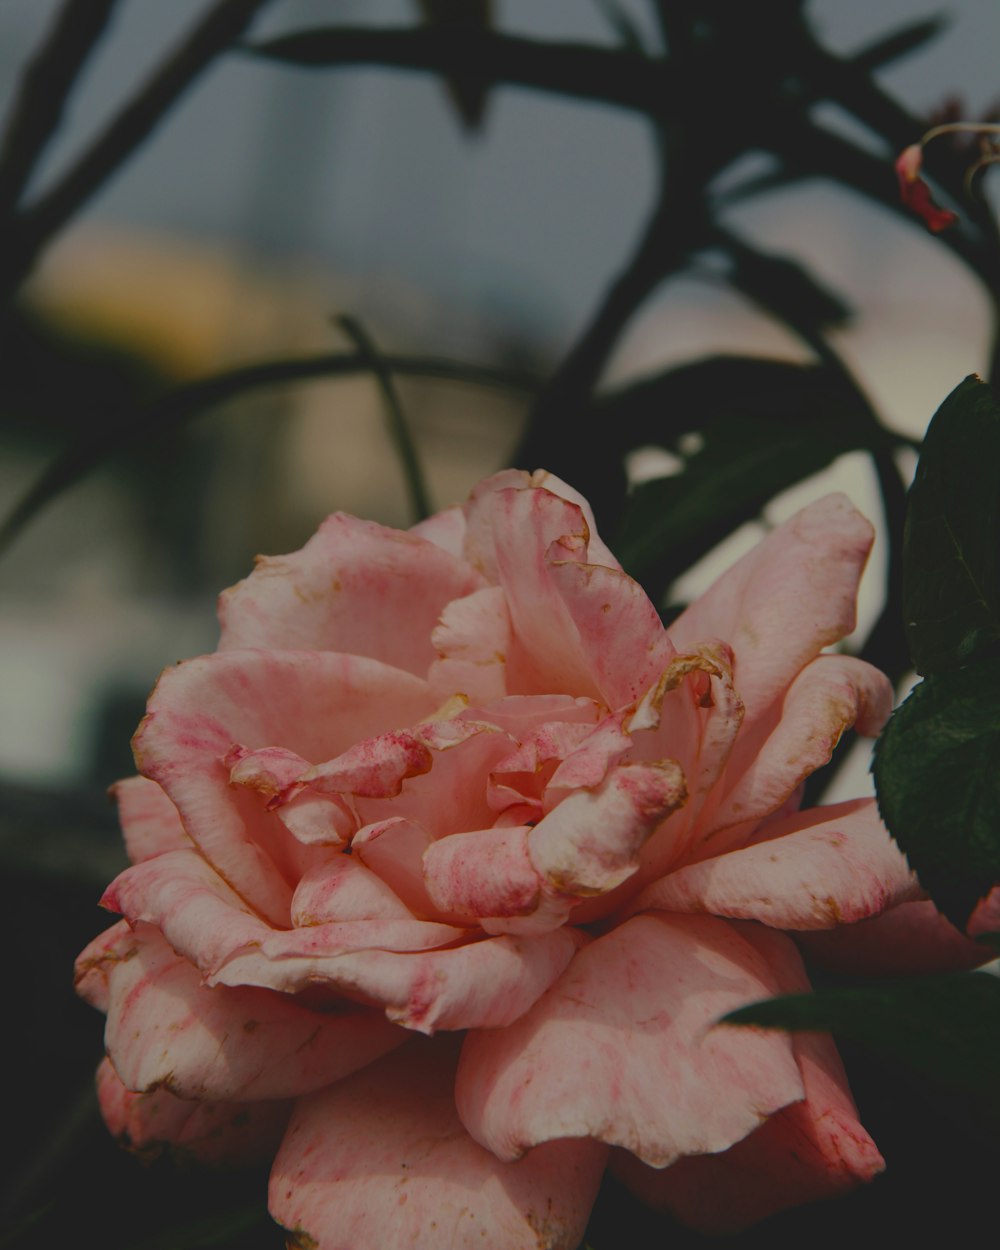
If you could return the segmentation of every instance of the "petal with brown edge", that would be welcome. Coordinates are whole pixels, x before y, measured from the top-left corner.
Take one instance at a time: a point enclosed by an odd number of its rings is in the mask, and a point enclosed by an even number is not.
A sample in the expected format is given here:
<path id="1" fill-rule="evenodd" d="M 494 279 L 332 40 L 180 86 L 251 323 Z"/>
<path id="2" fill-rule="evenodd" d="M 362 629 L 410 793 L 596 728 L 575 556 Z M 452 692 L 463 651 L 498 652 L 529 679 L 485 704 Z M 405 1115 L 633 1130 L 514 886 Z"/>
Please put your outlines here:
<path id="1" fill-rule="evenodd" d="M 126 849 L 130 862 L 137 863 L 167 851 L 192 846 L 192 842 L 185 829 L 175 806 L 159 785 L 145 777 L 137 776 L 121 780 L 111 786 L 110 792 L 116 801 Z"/>
<path id="2" fill-rule="evenodd" d="M 744 1137 L 773 1113 L 804 1095 L 788 1038 L 777 1034 L 712 1027 L 729 1010 L 774 994 L 778 984 L 767 962 L 733 924 L 711 917 L 649 914 L 631 919 L 582 950 L 561 978 L 517 1023 L 505 1029 L 469 1033 L 455 1084 L 460 1118 L 474 1138 L 504 1160 L 516 1159 L 538 1143 L 558 1138 L 589 1136 L 626 1148 L 653 1166 L 663 1167 L 684 1155 L 723 1150 Z"/>
<path id="3" fill-rule="evenodd" d="M 923 895 L 921 889 L 904 856 L 880 820 L 874 799 L 860 799 L 801 812 L 761 827 L 752 844 L 681 868 L 647 887 L 629 907 L 633 911 L 705 912 L 734 919 L 756 920 L 773 928 L 796 930 L 829 929 L 863 920 Z"/>
<path id="4" fill-rule="evenodd" d="M 591 1141 L 561 1141 L 543 1145 L 515 1164 L 503 1164 L 466 1135 L 453 1108 L 454 1046 L 435 1039 L 433 1043 L 417 1041 L 350 1080 L 299 1100 L 271 1173 L 269 1208 L 274 1218 L 290 1232 L 290 1245 L 308 1245 L 318 1250 L 411 1250 L 416 1246 L 439 1246 L 454 1250 L 507 1250 L 528 1245 L 549 1250 L 575 1250 L 581 1240 L 606 1161 L 606 1147 Z"/>
<path id="5" fill-rule="evenodd" d="M 208 1166 L 242 1168 L 272 1159 L 284 1134 L 293 1103 L 287 1100 L 272 1100 L 255 1103 L 208 1102 L 179 1099 L 163 1087 L 144 1094 L 127 1090 L 106 1057 L 98 1067 L 96 1080 L 99 1107 L 107 1127 L 119 1144 L 148 1161 L 168 1147 L 175 1157 L 189 1158 Z"/>
<path id="6" fill-rule="evenodd" d="M 774 529 L 761 543 L 721 575 L 669 628 L 670 637 L 680 652 L 707 638 L 721 638 L 731 645 L 736 656 L 735 685 L 745 705 L 748 725 L 786 688 L 798 671 L 824 648 L 854 630 L 857 587 L 873 541 L 874 529 L 843 494 L 833 494 L 811 504 Z"/>

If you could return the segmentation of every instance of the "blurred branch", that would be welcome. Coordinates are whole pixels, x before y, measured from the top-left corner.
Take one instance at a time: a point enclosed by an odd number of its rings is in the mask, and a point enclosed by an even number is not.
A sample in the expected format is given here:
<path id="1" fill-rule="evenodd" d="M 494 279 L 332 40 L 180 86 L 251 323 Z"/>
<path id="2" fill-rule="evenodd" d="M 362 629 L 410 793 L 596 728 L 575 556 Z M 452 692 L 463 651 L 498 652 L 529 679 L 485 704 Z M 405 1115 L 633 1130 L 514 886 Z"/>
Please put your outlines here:
<path id="1" fill-rule="evenodd" d="M 270 362 L 235 369 L 173 389 L 146 406 L 140 413 L 127 413 L 59 456 L 45 471 L 0 524 L 0 553 L 5 551 L 28 522 L 57 494 L 73 484 L 108 457 L 144 437 L 160 436 L 178 428 L 188 420 L 230 399 L 264 387 L 326 377 L 342 377 L 371 370 L 371 357 L 357 351 Z M 491 386 L 531 394 L 540 389 L 540 379 L 523 372 L 460 363 L 446 359 L 389 355 L 380 356 L 381 366 L 390 373 L 484 386 Z"/>
<path id="2" fill-rule="evenodd" d="M 8 296 L 29 275 L 42 249 L 114 171 L 120 167 L 135 151 L 204 69 L 221 53 L 234 44 L 268 0 L 219 0 L 166 59 L 55 186 L 23 211 L 7 229 L 0 254 L 0 292 Z"/>
<path id="3" fill-rule="evenodd" d="M 16 208 L 38 159 L 59 126 L 67 99 L 80 71 L 103 33 L 117 0 L 65 0 L 43 45 L 25 69 L 9 112 L 0 147 L 0 220 Z"/>
<path id="4" fill-rule="evenodd" d="M 429 494 L 416 447 L 411 435 L 404 411 L 394 385 L 391 371 L 382 355 L 359 321 L 352 316 L 344 314 L 336 318 L 339 326 L 355 345 L 361 358 L 372 374 L 383 396 L 391 437 L 398 454 L 409 494 L 414 520 L 418 522 L 429 516 L 432 510 Z"/>
<path id="5" fill-rule="evenodd" d="M 302 31 L 243 48 L 249 55 L 311 68 L 342 68 L 367 64 L 431 72 L 450 78 L 460 75 L 466 82 L 478 82 L 484 90 L 500 84 L 523 86 L 654 114 L 671 105 L 673 93 L 663 79 L 664 62 L 637 53 L 593 45 L 537 41 L 474 28 L 434 27 L 379 28 L 336 27 Z"/>

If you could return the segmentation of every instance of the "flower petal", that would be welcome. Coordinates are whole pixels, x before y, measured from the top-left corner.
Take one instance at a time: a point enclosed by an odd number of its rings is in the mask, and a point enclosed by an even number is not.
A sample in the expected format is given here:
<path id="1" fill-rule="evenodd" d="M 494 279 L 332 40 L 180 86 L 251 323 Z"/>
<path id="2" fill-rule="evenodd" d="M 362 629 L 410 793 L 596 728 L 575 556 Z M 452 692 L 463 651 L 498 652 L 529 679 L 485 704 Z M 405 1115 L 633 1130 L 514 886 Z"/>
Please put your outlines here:
<path id="1" fill-rule="evenodd" d="M 709 1234 L 735 1233 L 777 1211 L 801 1203 L 833 1196 L 869 1180 L 884 1168 L 884 1161 L 859 1120 L 833 1040 L 822 1034 L 794 1034 L 791 1041 L 805 1090 L 805 1099 L 782 1108 L 757 1129 L 724 1152 L 681 1159 L 665 1170 L 653 1170 L 625 1152 L 614 1152 L 613 1171 L 647 1206 L 669 1210 L 688 1226 Z M 748 928 L 742 931 L 775 969 L 785 994 L 810 988 L 794 948 L 781 935 Z"/>
<path id="2" fill-rule="evenodd" d="M 566 967 L 585 937 L 576 930 L 561 929 L 528 939 L 507 935 L 435 950 L 375 948 L 375 944 L 314 957 L 281 949 L 240 954 L 211 978 L 216 984 L 259 985 L 288 993 L 325 988 L 362 1003 L 383 1006 L 389 1019 L 407 1028 L 429 1034 L 439 1030 L 474 1028 L 504 1028 L 529 1009 Z M 445 930 L 445 925 L 424 925 L 428 931 Z"/>
<path id="3" fill-rule="evenodd" d="M 756 920 L 772 927 L 795 930 L 826 929 L 863 920 L 923 894 L 905 858 L 881 822 L 874 799 L 860 799 L 798 813 L 761 827 L 752 844 L 681 868 L 647 887 L 629 907 L 635 912 L 653 908 L 674 912 L 704 912 L 731 918 Z"/>
<path id="4" fill-rule="evenodd" d="M 272 1216 L 290 1232 L 289 1245 L 308 1245 L 318 1250 L 411 1250 L 415 1246 L 439 1246 L 454 1250 L 505 1250 L 530 1245 L 555 1250 L 575 1250 L 582 1237 L 606 1159 L 606 1148 L 590 1141 L 554 1142 L 541 1147 L 516 1164 L 503 1164 L 464 1133 L 453 1104 L 454 1048 L 415 1041 L 397 1056 L 381 1061 L 351 1080 L 300 1100 L 272 1170 L 269 1201 Z"/>
<path id="5" fill-rule="evenodd" d="M 744 729 L 732 753 L 719 804 L 702 831 L 707 850 L 716 855 L 728 845 L 744 841 L 744 832 L 759 820 L 780 808 L 806 777 L 828 762 L 841 735 L 854 725 L 859 732 L 875 736 L 890 717 L 894 690 L 885 675 L 862 660 L 842 655 L 822 655 L 806 666 L 793 680 L 782 702 L 752 727 Z"/>
<path id="6" fill-rule="evenodd" d="M 310 862 L 307 851 L 250 791 L 229 785 L 229 770 L 223 762 L 236 743 L 252 751 L 279 743 L 283 749 L 313 761 L 331 759 L 360 740 L 412 723 L 433 710 L 427 683 L 375 660 L 320 652 L 226 651 L 184 663 L 163 673 L 150 699 L 148 712 L 133 742 L 141 771 L 160 784 L 175 805 L 192 840 L 239 893 L 273 923 L 287 923 L 291 885 Z"/>
<path id="7" fill-rule="evenodd" d="M 784 690 L 798 671 L 824 648 L 854 630 L 856 590 L 873 540 L 873 529 L 843 494 L 832 494 L 808 506 L 774 529 L 761 543 L 729 569 L 672 624 L 668 633 L 680 652 L 707 638 L 721 638 L 732 646 L 736 658 L 735 683 L 750 722 Z"/>
<path id="8" fill-rule="evenodd" d="M 219 613 L 222 630 L 219 649 L 266 648 L 272 650 L 303 649 L 338 652 L 370 657 L 423 677 L 435 656 L 429 640 L 436 620 L 447 603 L 476 589 L 483 582 L 468 564 L 428 540 L 340 513 L 327 518 L 301 550 L 286 556 L 260 558 L 254 573 L 220 596 Z"/>
<path id="9" fill-rule="evenodd" d="M 501 1031 L 476 1032 L 468 1036 L 455 1085 L 460 1118 L 473 1136 L 502 1159 L 515 1159 L 537 1143 L 563 1137 L 591 1136 L 627 1149 L 660 1168 L 687 1154 L 722 1150 L 744 1137 L 776 1110 L 803 1097 L 803 1087 L 787 1037 L 712 1027 L 721 1016 L 741 1005 L 771 995 L 777 987 L 767 962 L 733 925 L 710 917 L 649 915 L 633 918 L 585 948 L 543 998 L 515 1024 Z"/>
<path id="10" fill-rule="evenodd" d="M 145 1093 L 130 1092 L 120 1080 L 106 1057 L 97 1068 L 97 1090 L 100 1109 L 108 1129 L 122 1146 L 149 1161 L 168 1147 L 176 1159 L 192 1159 L 203 1165 L 242 1168 L 271 1159 L 281 1142 L 293 1104 L 289 1101 L 270 1100 L 256 1103 L 208 1102 L 179 1099 L 164 1087 Z"/>
<path id="11" fill-rule="evenodd" d="M 482 704 L 507 695 L 506 672 L 506 654 L 510 646 L 511 626 L 504 593 L 500 586 L 489 586 L 446 604 L 431 636 L 437 657 L 429 669 L 428 678 L 431 688 L 442 701 L 460 692 L 473 703 Z"/>
<path id="12" fill-rule="evenodd" d="M 109 972 L 109 1003 L 105 1039 L 108 1056 L 126 1088 L 140 1092 L 165 1088 L 180 1098 L 215 1101 L 251 1101 L 292 1097 L 317 1089 L 359 1069 L 405 1040 L 405 1034 L 378 1013 L 362 1010 L 340 1013 L 310 1011 L 287 996 L 256 988 L 206 987 L 194 965 L 175 953 L 155 928 L 140 924 L 133 935 L 132 950 L 114 963 Z"/>
<path id="13" fill-rule="evenodd" d="M 460 505 L 456 505 L 430 516 L 410 527 L 409 533 L 432 543 L 443 550 L 462 559 L 466 524 L 464 512 Z"/>
<path id="14" fill-rule="evenodd" d="M 595 790 L 580 789 L 569 795 L 530 831 L 528 845 L 532 863 L 538 872 L 555 890 L 579 897 L 606 893 L 636 872 L 640 848 L 654 830 L 686 797 L 683 774 L 673 760 L 613 766 L 604 782 Z"/>
<path id="15" fill-rule="evenodd" d="M 411 915 L 405 904 L 378 875 L 365 866 L 358 856 L 336 853 L 327 862 L 315 865 L 299 881 L 292 900 L 291 919 L 294 926 L 309 926 L 332 921 L 339 922 L 354 920 L 407 918 Z"/>
<path id="16" fill-rule="evenodd" d="M 137 776 L 120 780 L 109 789 L 117 803 L 119 819 L 129 860 L 134 864 L 169 850 L 192 846 L 191 840 L 184 828 L 176 808 L 160 786 L 144 777 Z"/>

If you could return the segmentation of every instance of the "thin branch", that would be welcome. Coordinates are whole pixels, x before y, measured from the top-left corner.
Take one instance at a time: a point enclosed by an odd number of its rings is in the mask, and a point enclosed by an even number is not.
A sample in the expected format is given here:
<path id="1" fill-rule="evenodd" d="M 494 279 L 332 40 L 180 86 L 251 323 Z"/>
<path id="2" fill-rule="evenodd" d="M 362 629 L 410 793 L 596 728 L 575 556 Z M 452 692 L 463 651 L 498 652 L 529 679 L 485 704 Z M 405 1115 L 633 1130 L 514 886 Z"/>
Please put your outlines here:
<path id="1" fill-rule="evenodd" d="M 243 48 L 250 55 L 320 70 L 375 65 L 436 73 L 446 78 L 460 75 L 466 81 L 478 80 L 485 89 L 502 84 L 523 86 L 597 103 L 610 104 L 656 116 L 671 106 L 673 93 L 663 76 L 664 61 L 630 51 L 585 44 L 547 42 L 467 28 L 421 27 L 379 28 L 337 27 L 302 31 Z"/>
<path id="2" fill-rule="evenodd" d="M 393 382 L 391 370 L 374 342 L 357 319 L 344 313 L 336 321 L 356 347 L 359 355 L 370 370 L 382 394 L 391 437 L 400 459 L 415 521 L 421 521 L 432 513 L 429 493 L 415 443 L 411 435 L 404 411 Z"/>
<path id="3" fill-rule="evenodd" d="M 0 291 L 13 292 L 28 275 L 47 242 L 136 150 L 199 75 L 215 58 L 238 40 L 267 0 L 219 0 L 167 58 L 56 185 L 25 210 L 8 231 L 0 261 Z"/>
<path id="4" fill-rule="evenodd" d="M 80 72 L 104 31 L 117 0 L 65 0 L 43 45 L 25 68 L 8 114 L 0 149 L 0 217 L 4 217 L 16 208 L 39 158 L 61 122 L 65 104 Z"/>
<path id="5" fill-rule="evenodd" d="M 195 416 L 243 394 L 269 386 L 327 377 L 341 377 L 369 371 L 372 361 L 361 353 L 334 353 L 317 356 L 269 362 L 242 367 L 177 387 L 145 406 L 138 414 L 130 412 L 56 458 L 0 524 L 0 553 L 6 550 L 28 523 L 56 495 L 75 483 L 110 455 L 123 450 L 143 437 L 160 436 L 176 429 Z M 380 357 L 383 368 L 396 374 L 506 389 L 528 395 L 536 393 L 542 384 L 539 378 L 522 372 L 467 364 L 440 358 L 387 355 Z"/>

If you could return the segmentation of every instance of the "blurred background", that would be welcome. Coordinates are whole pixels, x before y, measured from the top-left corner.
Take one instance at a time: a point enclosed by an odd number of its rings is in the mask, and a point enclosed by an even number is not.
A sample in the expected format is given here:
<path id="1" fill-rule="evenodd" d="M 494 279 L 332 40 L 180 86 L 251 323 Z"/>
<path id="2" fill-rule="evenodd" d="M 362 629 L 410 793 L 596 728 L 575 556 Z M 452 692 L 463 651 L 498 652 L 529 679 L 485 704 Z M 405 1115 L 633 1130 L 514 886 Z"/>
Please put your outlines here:
<path id="1" fill-rule="evenodd" d="M 539 389 L 578 343 L 633 252 L 660 195 L 658 133 L 638 111 L 505 85 L 486 93 L 477 125 L 466 124 L 437 76 L 371 66 L 308 69 L 231 51 L 208 68 L 139 147 L 55 236 L 19 297 L 0 318 L 0 516 L 7 516 L 54 460 L 181 385 L 243 366 L 354 349 L 337 317 L 350 313 L 383 353 L 494 368 L 495 379 L 395 376 L 435 509 L 461 501 L 474 482 L 515 458 Z M 254 554 L 294 550 L 337 508 L 401 527 L 415 518 L 376 380 L 364 372 L 250 390 L 176 427 L 154 422 L 48 503 L 0 556 L 0 868 L 10 877 L 3 938 L 15 951 L 6 1070 L 20 1077 L 8 1103 L 11 1192 L 26 1204 L 59 1201 L 47 1188 L 58 1163 L 85 1222 L 96 1220 L 106 1193 L 131 1193 L 134 1211 L 161 1200 L 94 1122 L 90 1090 L 103 1022 L 69 990 L 71 958 L 108 920 L 95 903 L 124 859 L 106 786 L 132 770 L 129 742 L 160 669 L 216 646 L 215 595 L 251 570 Z M 770 256 L 790 258 L 853 311 L 821 327 L 826 341 L 866 393 L 888 430 L 918 440 L 938 405 L 966 373 L 987 370 L 996 351 L 996 270 L 969 263 L 996 243 L 981 219 L 951 246 L 900 209 L 891 162 L 933 116 L 986 116 L 1000 95 L 1000 7 L 992 0 L 805 0 L 804 15 L 826 50 L 846 59 L 900 27 L 943 16 L 943 29 L 875 67 L 872 77 L 915 118 L 887 140 L 829 101 L 811 106 L 810 121 L 875 157 L 873 194 L 859 195 L 828 176 L 800 176 L 743 199 L 725 191 L 774 168 L 773 135 L 763 133 L 713 181 L 719 223 Z M 611 395 L 682 363 L 728 353 L 803 363 L 812 357 L 805 339 L 734 290 L 709 249 L 639 300 L 601 369 L 597 393 Z M 45 196 L 164 56 L 206 12 L 209 0 L 120 0 L 29 185 L 27 203 Z M 862 595 L 858 640 L 871 635 L 891 583 L 883 501 L 868 451 L 850 451 L 771 500 L 673 585 L 675 599 L 686 599 L 773 523 L 830 489 L 846 490 L 880 532 Z M 652 55 L 663 45 L 650 0 L 493 0 L 493 28 L 516 36 L 615 47 L 634 41 Z M 319 24 L 401 27 L 422 20 L 433 6 L 413 0 L 270 0 L 252 24 L 255 42 Z M 0 116 L 62 6 L 54 0 L 4 0 L 0 7 Z M 905 1154 L 908 1136 L 878 1069 L 869 1081 L 866 1124 Z M 758 14 L 744 54 L 765 64 L 793 0 L 771 0 Z M 753 104 L 728 88 L 724 98 L 702 98 L 707 133 L 721 134 Z M 632 483 L 676 472 L 682 461 L 663 447 L 629 451 Z M 893 1217 L 927 1183 L 919 1140 L 909 1194 L 891 1176 L 879 1192 Z M 865 746 L 836 778 L 830 799 L 870 790 Z M 945 1152 L 966 1127 L 958 1114 L 935 1130 Z M 891 451 L 903 480 L 912 472 L 917 453 L 903 444 Z M 871 1227 L 861 1194 L 839 1227 Z M 570 437 L 586 443 L 596 411 L 584 407 Z M 922 1085 L 894 1095 L 924 1110 Z M 152 1239 L 141 1250 L 174 1250 L 176 1243 Z"/>
<path id="2" fill-rule="evenodd" d="M 344 347 L 333 316 L 355 314 L 384 351 L 431 354 L 545 375 L 571 345 L 631 247 L 655 195 L 655 152 L 645 121 L 626 111 L 503 86 L 490 93 L 479 130 L 463 129 L 442 85 L 429 76 L 372 67 L 306 71 L 231 53 L 200 79 L 133 158 L 98 192 L 51 246 L 0 341 L 8 387 L 0 414 L 0 501 L 7 510 L 53 456 L 108 412 L 176 383 L 240 364 Z M 371 379 L 354 377 L 270 389 L 207 413 L 182 431 L 114 457 L 54 501 L 17 540 L 2 561 L 0 776 L 21 787 L 104 786 L 130 767 L 127 743 L 151 683 L 164 665 L 214 646 L 213 596 L 248 571 L 254 553 L 293 549 L 330 510 L 343 509 L 398 526 L 411 523 L 403 481 Z M 919 437 L 935 407 L 961 376 L 986 365 L 989 313 L 980 286 L 915 220 L 905 223 L 827 180 L 810 180 L 731 209 L 730 221 L 753 240 L 801 259 L 856 309 L 852 323 L 834 333 L 836 346 L 892 426 Z M 711 350 L 800 358 L 801 345 L 706 274 L 669 281 L 643 304 L 614 353 L 604 382 L 621 382 Z M 475 480 L 509 461 L 530 396 L 511 390 L 433 381 L 402 381 L 400 388 L 436 507 L 460 500 Z M 42 191 L 204 8 L 197 0 L 130 0 L 118 8 L 31 188 Z M 944 32 L 882 71 L 882 83 L 915 112 L 927 116 L 958 91 L 967 116 L 981 115 L 996 100 L 1000 9 L 990 0 L 949 4 Z M 510 33 L 611 44 L 617 36 L 605 5 L 584 0 L 501 0 L 494 24 Z M 807 11 L 827 47 L 845 54 L 899 24 L 938 12 L 909 0 L 813 0 Z M 408 0 L 281 0 L 265 7 L 253 31 L 261 37 L 326 22 L 388 24 L 415 20 Z M 6 0 L 0 8 L 0 105 L 59 7 L 39 0 Z M 857 453 L 775 505 L 779 516 L 832 484 L 876 512 L 864 455 Z M 655 44 L 647 4 L 619 6 Z M 822 106 L 830 129 L 857 126 L 834 107 Z"/>

